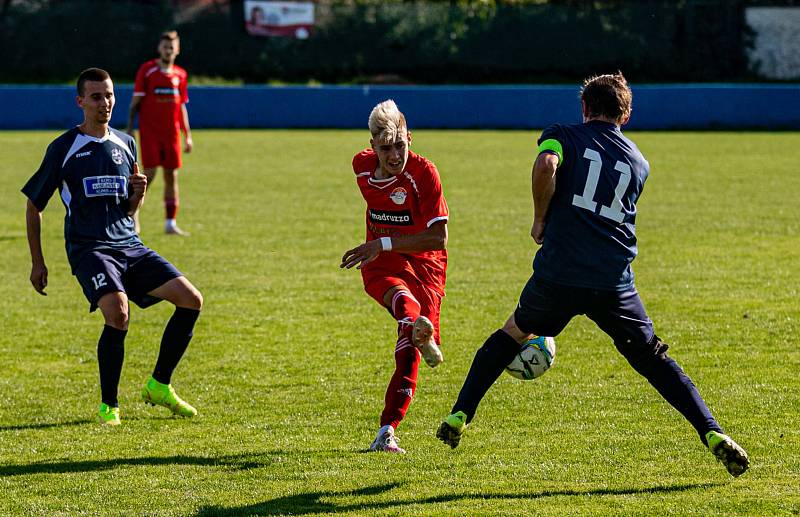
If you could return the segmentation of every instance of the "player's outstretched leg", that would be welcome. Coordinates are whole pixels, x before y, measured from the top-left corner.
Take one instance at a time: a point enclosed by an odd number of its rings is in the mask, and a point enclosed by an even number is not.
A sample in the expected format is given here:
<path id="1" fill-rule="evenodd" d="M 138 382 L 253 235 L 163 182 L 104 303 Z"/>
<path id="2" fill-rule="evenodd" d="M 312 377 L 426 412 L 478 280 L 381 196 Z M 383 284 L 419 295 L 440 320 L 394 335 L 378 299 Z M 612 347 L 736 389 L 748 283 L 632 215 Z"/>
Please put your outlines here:
<path id="1" fill-rule="evenodd" d="M 154 406 L 158 405 L 168 408 L 174 414 L 183 417 L 190 418 L 197 415 L 197 410 L 178 396 L 171 384 L 163 384 L 150 377 L 143 387 L 141 394 L 143 401 Z"/>
<path id="2" fill-rule="evenodd" d="M 394 428 L 390 425 L 383 425 L 378 431 L 376 438 L 372 443 L 369 450 L 377 452 L 387 452 L 404 454 L 406 451 L 398 446 L 397 442 L 397 438 L 394 434 Z"/>
<path id="3" fill-rule="evenodd" d="M 102 402 L 98 411 L 98 419 L 100 423 L 105 425 L 112 426 L 119 426 L 121 423 L 119 415 L 119 408 L 110 406 Z"/>
<path id="4" fill-rule="evenodd" d="M 467 425 L 473 418 L 480 402 L 488 390 L 502 373 L 505 368 L 519 351 L 521 346 L 516 340 L 503 330 L 496 330 L 476 353 L 471 366 L 450 416 L 442 423 L 437 431 L 437 437 L 453 448 L 457 446 Z"/>
<path id="5" fill-rule="evenodd" d="M 709 431 L 705 436 L 709 449 L 719 462 L 724 464 L 727 470 L 732 476 L 737 477 L 744 473 L 749 467 L 749 459 L 746 451 L 728 436 L 720 432 L 714 431 Z"/>
<path id="6" fill-rule="evenodd" d="M 412 343 L 421 351 L 423 358 L 427 365 L 432 368 L 437 366 L 443 362 L 443 354 L 434 339 L 434 327 L 430 319 L 424 316 L 419 316 L 414 323 L 412 333 Z"/>

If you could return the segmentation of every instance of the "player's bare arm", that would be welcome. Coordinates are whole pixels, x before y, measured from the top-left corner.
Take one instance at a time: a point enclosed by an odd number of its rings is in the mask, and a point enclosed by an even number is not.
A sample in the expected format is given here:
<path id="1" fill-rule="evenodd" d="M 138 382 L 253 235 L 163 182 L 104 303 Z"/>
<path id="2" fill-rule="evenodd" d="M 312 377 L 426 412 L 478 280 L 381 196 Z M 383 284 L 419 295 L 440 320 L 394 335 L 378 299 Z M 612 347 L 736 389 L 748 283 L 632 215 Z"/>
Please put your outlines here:
<path id="1" fill-rule="evenodd" d="M 368 241 L 353 249 L 349 250 L 343 255 L 340 267 L 349 269 L 356 265 L 359 270 L 365 265 L 377 258 L 381 252 L 388 251 L 412 253 L 441 250 L 446 249 L 448 235 L 446 221 L 438 221 L 425 230 L 416 234 L 396 237 L 385 237 Z"/>
<path id="2" fill-rule="evenodd" d="M 129 110 L 129 114 L 127 126 L 125 131 L 130 135 L 135 137 L 134 130 L 134 121 L 139 110 L 141 102 L 143 97 L 135 95 L 132 98 Z"/>
<path id="3" fill-rule="evenodd" d="M 128 208 L 127 213 L 132 216 L 142 205 L 147 189 L 147 177 L 139 171 L 138 163 L 134 162 L 134 171 L 130 178 L 131 195 L 128 200 Z"/>
<path id="4" fill-rule="evenodd" d="M 184 150 L 185 153 L 190 153 L 193 148 L 193 142 L 189 123 L 188 112 L 185 104 L 181 104 L 181 126 L 183 130 L 184 134 L 185 141 Z"/>
<path id="5" fill-rule="evenodd" d="M 542 153 L 537 157 L 532 170 L 532 193 L 534 205 L 534 219 L 531 231 L 531 236 L 537 244 L 542 244 L 546 219 L 547 211 L 555 190 L 555 176 L 559 161 L 558 156 L 550 153 Z"/>
<path id="6" fill-rule="evenodd" d="M 26 207 L 26 222 L 28 243 L 31 255 L 32 263 L 30 278 L 31 283 L 36 291 L 40 294 L 46 296 L 47 294 L 44 290 L 47 285 L 48 273 L 43 254 L 41 243 L 41 222 L 42 218 L 41 213 L 29 198 Z"/>

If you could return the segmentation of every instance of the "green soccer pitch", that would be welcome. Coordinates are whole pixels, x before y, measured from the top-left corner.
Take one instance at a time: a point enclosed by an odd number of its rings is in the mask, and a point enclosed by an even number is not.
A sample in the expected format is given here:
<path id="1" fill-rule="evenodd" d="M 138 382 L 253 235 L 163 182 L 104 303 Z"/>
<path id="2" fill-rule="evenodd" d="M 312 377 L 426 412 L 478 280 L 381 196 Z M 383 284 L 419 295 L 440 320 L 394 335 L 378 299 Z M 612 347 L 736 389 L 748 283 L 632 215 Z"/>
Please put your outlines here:
<path id="1" fill-rule="evenodd" d="M 25 237 L 23 185 L 58 132 L 0 132 L 0 444 L 0 514 L 248 515 L 252 514 L 509 515 L 797 515 L 800 511 L 800 203 L 800 133 L 630 133 L 651 163 L 651 175 L 638 206 L 639 257 L 634 263 L 638 287 L 658 333 L 693 380 L 725 430 L 751 454 L 751 470 L 733 480 L 701 444 L 693 430 L 617 353 L 609 339 L 584 318 L 575 319 L 559 337 L 556 364 L 542 379 L 524 383 L 504 374 L 488 395 L 460 447 L 452 451 L 433 436 L 457 394 L 476 349 L 508 317 L 530 272 L 532 260 L 530 174 L 538 132 L 460 131 L 415 131 L 412 149 L 433 160 L 439 168 L 450 209 L 448 287 L 442 315 L 444 363 L 434 371 L 421 365 L 417 397 L 398 433 L 406 456 L 363 453 L 374 437 L 393 360 L 393 319 L 363 292 L 359 273 L 338 269 L 341 254 L 364 239 L 364 206 L 350 169 L 352 155 L 369 143 L 365 131 L 194 131 L 195 147 L 182 170 L 180 225 L 193 234 L 185 239 L 163 235 L 162 177 L 151 185 L 142 216 L 144 243 L 174 262 L 204 294 L 205 306 L 186 356 L 173 377 L 174 387 L 200 411 L 190 422 L 141 403 L 138 392 L 152 369 L 170 305 L 132 310 L 120 390 L 121 428 L 100 428 L 95 419 L 100 396 L 95 347 L 103 324 L 99 312 L 92 314 L 66 262 L 62 233 L 64 208 L 55 196 L 44 213 L 43 242 L 50 273 L 47 298 L 37 295 L 29 284 L 30 260 Z"/>

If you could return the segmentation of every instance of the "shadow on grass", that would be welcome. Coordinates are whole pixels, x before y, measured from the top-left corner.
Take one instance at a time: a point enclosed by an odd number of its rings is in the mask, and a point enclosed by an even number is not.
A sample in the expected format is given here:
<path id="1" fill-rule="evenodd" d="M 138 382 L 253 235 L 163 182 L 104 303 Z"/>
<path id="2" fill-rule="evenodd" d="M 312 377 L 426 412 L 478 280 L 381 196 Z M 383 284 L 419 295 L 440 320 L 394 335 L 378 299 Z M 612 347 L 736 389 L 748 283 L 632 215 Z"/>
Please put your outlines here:
<path id="1" fill-rule="evenodd" d="M 263 462 L 264 455 L 258 454 L 242 454 L 213 457 L 191 456 L 186 455 L 164 456 L 154 456 L 131 458 L 114 458 L 106 460 L 64 461 L 52 461 L 13 465 L 0 465 L 0 477 L 36 474 L 61 473 L 73 473 L 112 470 L 120 467 L 135 466 L 186 465 L 192 466 L 219 467 L 231 470 L 245 470 L 267 466 L 271 461 Z"/>
<path id="2" fill-rule="evenodd" d="M 95 422 L 95 420 L 87 419 L 81 419 L 83 420 L 78 420 L 59 422 L 33 423 L 16 425 L 0 426 L 0 432 L 5 431 L 27 430 L 46 429 L 60 427 L 76 426 L 93 423 Z"/>
<path id="3" fill-rule="evenodd" d="M 351 504 L 338 504 L 334 501 L 322 500 L 334 498 L 375 495 L 399 487 L 402 483 L 392 483 L 348 491 L 335 492 L 330 491 L 311 492 L 278 498 L 251 505 L 227 508 L 216 506 L 204 507 L 197 512 L 194 517 L 254 515 L 301 515 L 313 513 L 333 514 L 363 510 L 378 510 L 395 509 L 407 505 L 433 504 L 458 501 L 503 499 L 514 500 L 529 500 L 561 496 L 605 496 L 670 493 L 696 489 L 707 489 L 719 485 L 716 483 L 682 484 L 635 488 L 603 488 L 584 490 L 564 490 L 522 491 L 511 493 L 466 493 L 441 495 L 416 499 L 398 499 L 383 502 Z"/>

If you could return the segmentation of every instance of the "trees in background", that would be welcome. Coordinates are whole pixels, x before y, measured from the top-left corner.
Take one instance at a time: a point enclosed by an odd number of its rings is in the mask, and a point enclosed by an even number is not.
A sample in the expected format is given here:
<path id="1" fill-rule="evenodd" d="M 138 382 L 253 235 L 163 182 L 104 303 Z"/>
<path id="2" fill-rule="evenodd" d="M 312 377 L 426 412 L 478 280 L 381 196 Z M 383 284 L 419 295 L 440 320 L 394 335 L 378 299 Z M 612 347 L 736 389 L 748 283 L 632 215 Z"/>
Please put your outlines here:
<path id="1" fill-rule="evenodd" d="M 316 26 L 309 39 L 249 37 L 244 29 L 244 0 L 70 0 L 0 0 L 0 82 L 70 82 L 81 69 L 94 65 L 108 69 L 118 81 L 132 80 L 138 63 L 155 54 L 156 39 L 160 31 L 176 27 L 181 34 L 183 54 L 179 61 L 196 75 L 261 83 L 270 81 L 305 82 L 494 83 L 572 82 L 587 75 L 621 69 L 635 82 L 737 81 L 751 79 L 745 52 L 751 38 L 744 22 L 744 0 L 612 0 L 588 2 L 576 0 L 450 0 L 317 0 Z"/>

